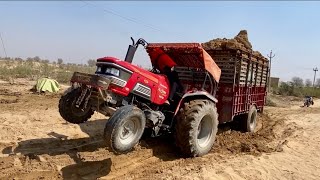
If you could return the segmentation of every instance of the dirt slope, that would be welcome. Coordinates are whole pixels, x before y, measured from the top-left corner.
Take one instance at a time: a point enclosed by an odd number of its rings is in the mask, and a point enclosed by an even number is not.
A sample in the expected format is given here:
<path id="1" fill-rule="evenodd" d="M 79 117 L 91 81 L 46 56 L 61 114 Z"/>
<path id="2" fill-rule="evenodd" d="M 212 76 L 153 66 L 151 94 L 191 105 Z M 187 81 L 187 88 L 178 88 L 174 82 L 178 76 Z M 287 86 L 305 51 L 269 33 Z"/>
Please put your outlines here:
<path id="1" fill-rule="evenodd" d="M 125 155 L 116 156 L 106 150 L 102 137 L 104 126 L 107 118 L 96 113 L 89 122 L 79 125 L 68 124 L 61 118 L 57 110 L 59 95 L 41 95 L 31 94 L 27 91 L 30 87 L 30 82 L 16 82 L 19 84 L 11 85 L 1 81 L 0 86 L 0 179 L 147 179 L 292 179 L 320 179 L 320 130 L 320 100 L 315 100 L 315 106 L 308 108 L 301 108 L 299 102 L 292 101 L 278 107 L 267 107 L 263 116 L 259 116 L 259 127 L 257 132 L 253 134 L 244 133 L 231 129 L 229 125 L 221 125 L 215 146 L 211 153 L 203 157 L 190 159 L 184 159 L 179 156 L 174 147 L 172 139 L 164 137 L 155 139 L 146 139 L 142 141 L 136 150 Z"/>

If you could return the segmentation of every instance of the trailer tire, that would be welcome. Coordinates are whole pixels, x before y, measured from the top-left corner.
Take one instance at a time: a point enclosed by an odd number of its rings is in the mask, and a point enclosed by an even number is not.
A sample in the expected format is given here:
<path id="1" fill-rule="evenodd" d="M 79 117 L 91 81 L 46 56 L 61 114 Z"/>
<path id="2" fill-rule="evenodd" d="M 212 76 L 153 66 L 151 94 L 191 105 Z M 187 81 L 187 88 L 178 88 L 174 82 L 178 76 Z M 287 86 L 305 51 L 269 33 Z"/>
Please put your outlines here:
<path id="1" fill-rule="evenodd" d="M 59 112 L 62 118 L 69 122 L 74 124 L 78 124 L 83 123 L 90 119 L 94 112 L 88 104 L 88 107 L 83 111 L 73 106 L 76 100 L 80 93 L 81 92 L 77 89 L 74 89 L 68 92 L 60 98 L 58 108 L 59 108 Z"/>
<path id="2" fill-rule="evenodd" d="M 256 106 L 252 105 L 249 110 L 248 114 L 245 115 L 242 120 L 243 122 L 242 121 L 243 126 L 243 130 L 246 132 L 254 132 L 256 127 L 257 121 L 257 111 Z"/>
<path id="3" fill-rule="evenodd" d="M 206 154 L 211 150 L 214 143 L 218 128 L 218 118 L 217 111 L 215 105 L 212 101 L 206 100 L 192 100 L 192 101 L 185 103 L 184 107 L 180 109 L 179 113 L 177 116 L 175 127 L 175 138 L 176 144 L 184 156 L 191 157 L 202 156 Z"/>
<path id="4" fill-rule="evenodd" d="M 111 149 L 114 153 L 119 154 L 125 153 L 130 151 L 139 141 L 143 134 L 146 122 L 145 116 L 142 110 L 137 107 L 130 105 L 120 107 L 117 111 L 116 110 L 107 122 L 104 131 L 104 137 L 107 143 L 107 148 Z"/>

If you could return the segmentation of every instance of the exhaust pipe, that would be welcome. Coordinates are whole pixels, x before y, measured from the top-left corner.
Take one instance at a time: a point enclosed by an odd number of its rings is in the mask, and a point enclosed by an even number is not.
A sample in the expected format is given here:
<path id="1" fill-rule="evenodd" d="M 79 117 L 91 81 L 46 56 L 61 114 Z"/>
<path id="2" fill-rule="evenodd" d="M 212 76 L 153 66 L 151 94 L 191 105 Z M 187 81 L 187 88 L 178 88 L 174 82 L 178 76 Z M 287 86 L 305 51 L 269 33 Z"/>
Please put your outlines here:
<path id="1" fill-rule="evenodd" d="M 131 36 L 132 44 L 133 45 L 129 45 L 125 59 L 126 62 L 132 63 L 135 53 L 139 45 L 140 44 L 144 46 L 145 47 L 147 46 L 147 42 L 144 39 L 140 38 L 137 42 L 136 44 L 134 40 Z"/>
<path id="2" fill-rule="evenodd" d="M 135 44 L 135 42 L 133 38 L 131 36 L 132 44 L 133 45 L 129 45 L 125 59 L 126 62 L 132 63 L 135 53 L 137 49 L 137 44 Z"/>

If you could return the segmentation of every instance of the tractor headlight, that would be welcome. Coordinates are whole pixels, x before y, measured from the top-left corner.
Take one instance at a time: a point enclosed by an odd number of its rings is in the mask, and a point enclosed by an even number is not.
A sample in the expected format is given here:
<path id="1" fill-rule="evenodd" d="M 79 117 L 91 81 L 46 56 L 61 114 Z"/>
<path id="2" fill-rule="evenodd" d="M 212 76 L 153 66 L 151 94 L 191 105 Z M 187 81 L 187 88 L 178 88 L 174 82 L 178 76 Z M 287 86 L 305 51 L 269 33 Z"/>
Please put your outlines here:
<path id="1" fill-rule="evenodd" d="M 120 75 L 120 70 L 113 67 L 99 66 L 98 65 L 96 72 L 97 73 L 99 74 L 110 75 L 119 77 Z"/>
<path id="2" fill-rule="evenodd" d="M 113 75 L 119 77 L 120 73 L 120 71 L 118 69 L 110 67 L 108 67 L 105 72 L 107 74 Z"/>

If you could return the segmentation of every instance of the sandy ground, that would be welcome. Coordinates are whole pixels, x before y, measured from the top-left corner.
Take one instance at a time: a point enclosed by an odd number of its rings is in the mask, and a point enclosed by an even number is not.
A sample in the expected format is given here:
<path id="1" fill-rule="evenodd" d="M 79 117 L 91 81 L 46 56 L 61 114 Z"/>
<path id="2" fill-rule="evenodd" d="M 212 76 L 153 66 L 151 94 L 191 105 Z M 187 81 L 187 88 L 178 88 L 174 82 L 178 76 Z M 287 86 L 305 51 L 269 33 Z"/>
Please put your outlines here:
<path id="1" fill-rule="evenodd" d="M 316 100 L 314 106 L 307 108 L 298 107 L 303 102 L 298 102 L 296 98 L 289 98 L 273 97 L 278 107 L 266 107 L 263 115 L 259 116 L 258 130 L 254 133 L 242 133 L 236 130 L 233 125 L 226 125 L 220 126 L 216 143 L 211 153 L 200 158 L 181 158 L 175 148 L 172 139 L 165 137 L 142 140 L 133 152 L 117 156 L 106 150 L 102 136 L 105 123 L 108 118 L 96 113 L 89 122 L 78 125 L 67 123 L 60 117 L 57 107 L 60 95 L 44 95 L 32 94 L 29 90 L 33 83 L 18 80 L 12 85 L 5 82 L 0 82 L 0 179 L 236 179 L 320 179 L 320 101 Z"/>

